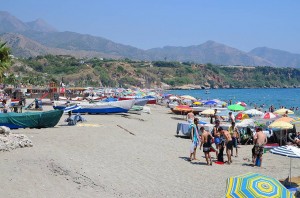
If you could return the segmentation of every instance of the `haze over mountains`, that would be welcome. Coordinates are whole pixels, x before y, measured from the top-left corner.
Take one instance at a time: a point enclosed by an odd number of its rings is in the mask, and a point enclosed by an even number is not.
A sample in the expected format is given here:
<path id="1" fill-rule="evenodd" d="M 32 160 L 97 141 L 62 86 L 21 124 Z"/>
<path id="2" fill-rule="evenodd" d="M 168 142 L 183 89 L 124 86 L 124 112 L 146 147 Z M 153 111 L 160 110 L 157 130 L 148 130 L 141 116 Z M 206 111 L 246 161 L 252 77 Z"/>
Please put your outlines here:
<path id="1" fill-rule="evenodd" d="M 268 47 L 259 47 L 247 52 L 218 43 L 214 41 L 208 41 L 202 44 L 184 47 L 167 46 L 162 48 L 155 48 L 147 50 L 139 49 L 135 47 L 114 42 L 105 38 L 72 32 L 60 32 L 41 19 L 30 22 L 24 22 L 7 12 L 0 11 L 0 40 L 6 42 L 12 49 L 12 54 L 18 57 L 26 57 L 49 54 L 61 54 L 72 55 L 76 57 L 91 57 L 116 58 L 127 58 L 137 60 L 160 60 L 202 63 L 210 63 L 222 65 L 268 66 L 289 67 L 295 67 L 300 68 L 300 54 L 295 54 L 285 51 L 267 48 Z"/>

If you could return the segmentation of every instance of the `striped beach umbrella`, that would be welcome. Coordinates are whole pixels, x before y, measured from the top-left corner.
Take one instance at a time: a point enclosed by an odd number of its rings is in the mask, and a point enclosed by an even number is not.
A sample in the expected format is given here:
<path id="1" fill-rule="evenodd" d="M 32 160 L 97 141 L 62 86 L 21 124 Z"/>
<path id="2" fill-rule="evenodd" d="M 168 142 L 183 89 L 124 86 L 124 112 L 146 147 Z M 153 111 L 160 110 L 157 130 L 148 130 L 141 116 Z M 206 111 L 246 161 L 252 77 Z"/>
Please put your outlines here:
<path id="1" fill-rule="evenodd" d="M 274 178 L 262 175 L 263 174 L 253 173 L 249 173 L 247 174 L 241 175 L 239 176 L 231 177 L 227 180 L 226 197 L 229 198 L 247 198 L 266 197 L 264 198 L 271 197 L 279 197 L 277 198 L 293 197 L 292 193 L 282 185 L 279 181 Z"/>
<path id="2" fill-rule="evenodd" d="M 281 147 L 277 147 L 270 150 L 271 153 L 280 155 L 285 156 L 292 158 L 300 158 L 300 148 L 298 148 L 294 146 L 279 146 Z"/>
<path id="3" fill-rule="evenodd" d="M 292 158 L 299 158 L 300 160 L 300 148 L 298 148 L 294 146 L 279 146 L 281 147 L 277 147 L 270 150 L 271 153 L 279 155 L 286 156 L 290 158 L 290 168 L 289 179 L 290 179 L 289 181 L 291 185 L 291 176 L 292 172 L 291 170 Z"/>

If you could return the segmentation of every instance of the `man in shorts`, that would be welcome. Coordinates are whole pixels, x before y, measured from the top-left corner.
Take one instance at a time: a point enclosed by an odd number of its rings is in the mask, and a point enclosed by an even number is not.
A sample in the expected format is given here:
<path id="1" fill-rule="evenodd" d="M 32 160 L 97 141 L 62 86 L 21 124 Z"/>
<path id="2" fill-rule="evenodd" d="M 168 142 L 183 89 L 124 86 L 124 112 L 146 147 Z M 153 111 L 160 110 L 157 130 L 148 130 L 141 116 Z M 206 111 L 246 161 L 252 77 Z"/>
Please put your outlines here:
<path id="1" fill-rule="evenodd" d="M 231 154 L 231 150 L 233 149 L 233 145 L 232 138 L 228 131 L 225 130 L 221 127 L 219 127 L 218 130 L 225 139 L 226 150 L 227 158 L 227 164 L 231 165 L 230 164 L 232 163 Z"/>
<path id="2" fill-rule="evenodd" d="M 260 128 L 257 128 L 256 133 L 253 139 L 254 139 L 254 146 L 253 150 L 254 152 L 253 159 L 253 163 L 255 166 L 255 161 L 257 157 L 258 157 L 260 161 L 259 165 L 261 168 L 262 162 L 262 157 L 264 149 L 264 146 L 267 142 L 267 135 L 262 132 L 262 128 L 258 127 Z"/>
<path id="3" fill-rule="evenodd" d="M 208 165 L 212 165 L 212 159 L 211 161 L 210 151 L 212 147 L 211 142 L 214 139 L 210 133 L 205 130 L 204 129 L 203 125 L 200 129 L 201 133 L 202 131 L 202 136 L 201 140 L 200 151 L 203 145 L 203 152 L 204 152 L 207 164 Z"/>

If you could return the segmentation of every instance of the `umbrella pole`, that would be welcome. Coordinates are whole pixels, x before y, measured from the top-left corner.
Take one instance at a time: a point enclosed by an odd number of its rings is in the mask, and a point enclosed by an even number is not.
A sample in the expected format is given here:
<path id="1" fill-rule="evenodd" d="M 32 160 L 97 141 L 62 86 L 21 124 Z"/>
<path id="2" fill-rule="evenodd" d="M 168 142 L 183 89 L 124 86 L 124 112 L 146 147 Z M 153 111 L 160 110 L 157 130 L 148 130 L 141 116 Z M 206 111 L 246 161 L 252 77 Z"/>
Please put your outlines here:
<path id="1" fill-rule="evenodd" d="M 282 134 L 282 130 L 281 128 L 280 135 L 280 146 L 282 146 L 282 137 L 283 139 Z"/>
<path id="2" fill-rule="evenodd" d="M 291 168 L 292 158 L 290 156 L 290 174 L 289 178 L 290 188 L 291 186 L 291 177 L 292 173 L 291 172 Z"/>

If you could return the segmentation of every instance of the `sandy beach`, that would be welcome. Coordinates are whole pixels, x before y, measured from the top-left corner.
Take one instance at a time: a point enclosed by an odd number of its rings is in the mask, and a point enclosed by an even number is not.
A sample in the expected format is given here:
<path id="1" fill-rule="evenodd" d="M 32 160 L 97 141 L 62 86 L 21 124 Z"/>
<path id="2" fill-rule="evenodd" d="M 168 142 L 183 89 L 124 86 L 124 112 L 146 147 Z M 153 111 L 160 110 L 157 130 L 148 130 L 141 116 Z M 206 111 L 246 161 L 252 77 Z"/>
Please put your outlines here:
<path id="1" fill-rule="evenodd" d="M 163 106 L 151 105 L 151 114 L 84 115 L 88 122 L 80 123 L 75 126 L 68 126 L 64 119 L 68 117 L 64 114 L 58 125 L 54 128 L 40 129 L 18 129 L 11 132 L 27 135 L 33 141 L 33 147 L 20 149 L 0 153 L 0 163 L 2 187 L 0 189 L 0 197 L 39 197 L 73 198 L 82 197 L 225 197 L 226 181 L 228 177 L 250 172 L 260 173 L 280 179 L 286 178 L 289 174 L 290 159 L 269 153 L 264 154 L 263 168 L 249 166 L 250 162 L 243 158 L 251 158 L 251 146 L 240 145 L 238 158 L 233 158 L 233 165 L 219 165 L 207 166 L 202 151 L 197 150 L 197 160 L 188 162 L 190 139 L 176 137 L 176 127 L 182 116 L 171 114 L 170 110 Z M 292 176 L 300 176 L 300 159 L 292 159 Z M 45 110 L 53 107 L 44 106 Z"/>

